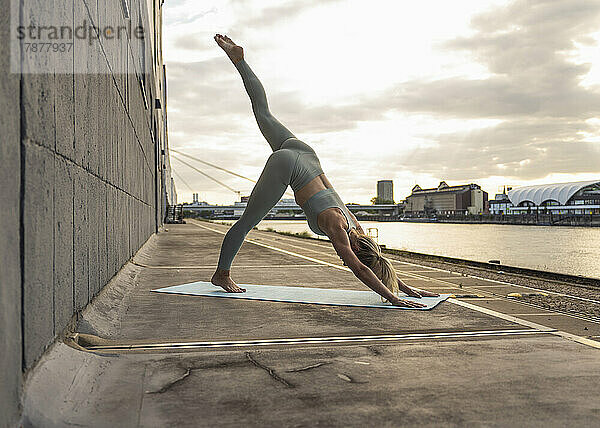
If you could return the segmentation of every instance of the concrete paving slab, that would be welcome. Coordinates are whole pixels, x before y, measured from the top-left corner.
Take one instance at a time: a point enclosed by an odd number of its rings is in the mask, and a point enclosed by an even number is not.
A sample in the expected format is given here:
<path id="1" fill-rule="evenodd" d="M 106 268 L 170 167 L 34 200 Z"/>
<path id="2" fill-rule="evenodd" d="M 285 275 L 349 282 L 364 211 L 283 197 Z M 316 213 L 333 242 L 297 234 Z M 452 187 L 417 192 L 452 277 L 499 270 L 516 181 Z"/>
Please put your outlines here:
<path id="1" fill-rule="evenodd" d="M 448 285 L 441 283 L 435 282 L 428 279 L 416 279 L 412 277 L 406 277 L 400 276 L 400 279 L 408 285 L 414 287 L 428 289 L 432 289 L 432 290 L 436 287 L 442 287 L 445 289 L 452 289 L 454 293 L 462 290 L 457 286 Z"/>
<path id="2" fill-rule="evenodd" d="M 486 425 L 503 426 L 589 426 L 594 424 L 600 411 L 597 401 L 588 398 L 600 394 L 600 353 L 591 348 L 555 337 L 544 336 L 513 339 L 497 339 L 478 342 L 464 341 L 383 345 L 302 347 L 161 355 L 122 355 L 118 358 L 81 352 L 60 344 L 53 349 L 53 358 L 45 359 L 28 381 L 25 414 L 30 425 L 49 427 L 69 425 L 103 427 L 123 425 L 152 427 L 245 426 L 422 426 L 427 425 L 460 426 Z M 76 412 L 69 409 L 76 405 Z"/>
<path id="3" fill-rule="evenodd" d="M 458 285 L 467 286 L 489 286 L 496 287 L 500 284 L 494 281 L 476 278 L 462 276 L 455 279 L 436 280 L 440 282 L 445 282 Z"/>
<path id="4" fill-rule="evenodd" d="M 550 326 L 554 328 L 584 337 L 595 336 L 600 335 L 600 325 L 599 323 L 566 315 L 556 314 L 552 316 L 523 315 L 519 317 L 534 322 Z"/>
<path id="5" fill-rule="evenodd" d="M 517 301 L 506 299 L 499 298 L 495 297 L 478 299 L 477 300 L 477 305 L 483 308 L 495 310 L 500 312 L 509 314 L 514 313 L 521 313 L 526 310 L 527 305 L 523 305 Z"/>
<path id="6" fill-rule="evenodd" d="M 505 312 L 515 316 L 519 315 L 542 314 L 542 313 L 557 314 L 545 309 L 527 305 L 519 305 L 518 307 L 514 306 L 509 307 L 512 310 Z"/>
<path id="7" fill-rule="evenodd" d="M 433 269 L 429 269 L 431 270 L 426 270 L 420 271 L 421 273 L 422 274 L 427 276 L 428 277 L 441 280 L 450 279 L 454 279 L 452 280 L 464 278 L 463 277 L 463 276 L 459 274 L 449 272 L 445 271 L 440 271 Z"/>
<path id="8" fill-rule="evenodd" d="M 513 293 L 529 294 L 534 293 L 545 293 L 542 291 L 537 291 L 530 288 L 513 285 L 507 285 L 499 284 L 495 286 L 481 285 L 477 285 L 469 286 L 465 286 L 464 289 L 474 290 L 478 290 L 484 293 L 489 293 L 496 296 L 500 296 L 505 297 Z M 546 294 L 551 294 L 549 293 L 546 292 Z"/>

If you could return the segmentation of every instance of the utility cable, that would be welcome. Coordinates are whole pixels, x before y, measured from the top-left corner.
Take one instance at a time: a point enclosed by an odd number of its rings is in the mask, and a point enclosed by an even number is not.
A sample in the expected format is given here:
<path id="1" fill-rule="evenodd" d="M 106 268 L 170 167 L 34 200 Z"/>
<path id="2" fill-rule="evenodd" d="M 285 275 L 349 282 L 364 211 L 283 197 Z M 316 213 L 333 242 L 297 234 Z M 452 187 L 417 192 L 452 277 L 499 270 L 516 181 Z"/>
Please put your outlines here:
<path id="1" fill-rule="evenodd" d="M 172 154 L 171 155 L 172 157 L 190 168 L 206 177 L 215 182 L 235 193 L 239 195 L 241 192 L 234 189 L 222 182 L 205 173 L 192 165 Z"/>
<path id="2" fill-rule="evenodd" d="M 177 150 L 171 148 L 169 151 L 173 152 L 191 159 L 214 168 L 228 173 L 235 176 L 249 181 L 256 184 L 256 180 L 252 179 L 236 173 L 225 168 L 219 166 L 200 159 L 190 155 Z M 197 171 L 202 173 L 202 174 L 207 176 L 213 180 L 227 187 L 231 190 L 232 189 L 222 183 L 200 171 L 194 168 Z M 294 194 L 286 190 L 285 195 L 290 197 L 295 198 Z M 181 162 L 191 167 L 190 165 L 177 158 L 175 155 L 171 155 L 175 158 Z M 241 193 L 236 191 L 235 191 L 237 193 Z"/>
<path id="3" fill-rule="evenodd" d="M 181 175 L 177 173 L 174 169 L 170 170 L 173 172 L 178 179 L 179 180 L 184 184 L 185 184 L 188 189 L 193 193 L 194 193 L 194 189 L 183 179 Z"/>
<path id="4" fill-rule="evenodd" d="M 170 151 L 204 164 L 228 173 L 237 177 L 256 183 L 256 180 L 243 176 L 227 169 L 211 163 L 205 161 L 190 155 L 171 148 Z"/>

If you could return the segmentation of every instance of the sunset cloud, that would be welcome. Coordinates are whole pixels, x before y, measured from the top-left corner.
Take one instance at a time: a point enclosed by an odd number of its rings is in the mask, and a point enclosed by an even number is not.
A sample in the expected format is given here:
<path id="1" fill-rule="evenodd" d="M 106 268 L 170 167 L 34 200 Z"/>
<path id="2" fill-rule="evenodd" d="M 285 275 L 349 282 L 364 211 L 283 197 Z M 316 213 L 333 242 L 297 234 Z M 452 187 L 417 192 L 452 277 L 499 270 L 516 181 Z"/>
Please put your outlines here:
<path id="1" fill-rule="evenodd" d="M 441 181 L 485 183 L 492 194 L 497 184 L 524 184 L 560 173 L 572 179 L 600 173 L 600 82 L 597 59 L 581 53 L 599 43 L 600 1 L 519 1 L 461 2 L 462 11 L 453 3 L 427 1 L 399 9 L 398 2 L 384 1 L 368 8 L 363 2 L 349 0 L 265 2 L 263 8 L 250 1 L 194 2 L 179 0 L 166 3 L 165 31 L 168 84 L 170 145 L 209 161 L 256 178 L 270 152 L 253 120 L 250 104 L 238 74 L 212 40 L 212 32 L 228 32 L 239 39 L 247 51 L 248 61 L 265 85 L 272 111 L 293 132 L 315 148 L 340 194 L 347 200 L 366 202 L 373 196 L 376 179 L 394 178 L 397 201 L 407 195 L 416 181 L 425 186 Z M 174 161 L 178 173 L 206 199 L 215 202 L 232 202 L 235 196 Z M 434 5 L 437 14 L 446 14 L 446 20 L 425 19 Z M 234 186 L 246 191 L 249 184 L 219 175 Z M 336 20 L 354 21 L 358 24 L 349 28 Z M 184 201 L 190 190 L 180 186 Z"/>

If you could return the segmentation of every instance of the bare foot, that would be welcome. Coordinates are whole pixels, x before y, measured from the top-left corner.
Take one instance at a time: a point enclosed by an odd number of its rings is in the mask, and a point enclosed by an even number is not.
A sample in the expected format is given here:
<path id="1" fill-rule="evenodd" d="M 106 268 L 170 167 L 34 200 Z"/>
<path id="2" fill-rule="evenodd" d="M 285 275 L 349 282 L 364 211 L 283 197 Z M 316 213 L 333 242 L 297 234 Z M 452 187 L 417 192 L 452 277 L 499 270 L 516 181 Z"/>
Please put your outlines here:
<path id="1" fill-rule="evenodd" d="M 230 59 L 234 64 L 244 59 L 243 47 L 237 45 L 228 37 L 224 35 L 216 34 L 214 37 L 214 39 L 219 46 L 223 49 Z"/>
<path id="2" fill-rule="evenodd" d="M 217 269 L 212 278 L 211 277 L 211 282 L 213 285 L 222 287 L 226 291 L 232 293 L 241 293 L 246 291 L 246 289 L 240 288 L 231 278 L 228 271 Z"/>

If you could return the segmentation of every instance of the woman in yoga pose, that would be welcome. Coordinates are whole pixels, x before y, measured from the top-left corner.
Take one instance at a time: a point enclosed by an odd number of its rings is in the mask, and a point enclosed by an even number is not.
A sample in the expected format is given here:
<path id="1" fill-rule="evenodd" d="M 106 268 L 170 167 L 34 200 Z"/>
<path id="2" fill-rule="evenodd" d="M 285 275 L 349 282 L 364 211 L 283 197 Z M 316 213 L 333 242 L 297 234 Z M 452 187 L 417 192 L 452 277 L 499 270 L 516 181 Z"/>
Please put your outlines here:
<path id="1" fill-rule="evenodd" d="M 245 61 L 242 47 L 235 44 L 229 37 L 217 34 L 214 38 L 218 45 L 223 49 L 239 72 L 251 101 L 253 111 L 261 132 L 273 150 L 249 198 L 246 209 L 241 217 L 228 231 L 222 245 L 217 269 L 210 282 L 230 292 L 246 292 L 230 278 L 230 267 L 248 232 L 258 224 L 283 195 L 288 185 L 292 187 L 296 201 L 305 213 L 310 229 L 317 234 L 328 236 L 337 254 L 360 280 L 384 299 L 397 306 L 412 307 L 421 307 L 426 305 L 401 299 L 395 294 L 400 290 L 413 297 L 438 295 L 409 287 L 399 280 L 390 261 L 383 257 L 380 248 L 371 238 L 367 237 L 355 217 L 347 208 L 323 173 L 317 156 L 313 149 L 297 138 L 270 113 L 263 86 Z"/>

